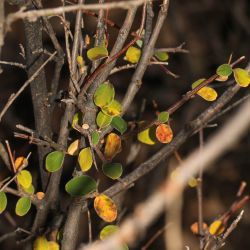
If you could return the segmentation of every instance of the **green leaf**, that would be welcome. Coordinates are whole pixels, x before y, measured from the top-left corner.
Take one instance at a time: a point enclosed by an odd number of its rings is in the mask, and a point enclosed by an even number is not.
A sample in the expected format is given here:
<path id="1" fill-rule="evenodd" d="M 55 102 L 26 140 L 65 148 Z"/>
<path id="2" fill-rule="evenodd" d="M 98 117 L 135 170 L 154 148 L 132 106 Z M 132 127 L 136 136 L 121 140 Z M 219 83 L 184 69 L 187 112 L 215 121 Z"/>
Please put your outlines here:
<path id="1" fill-rule="evenodd" d="M 121 114 L 122 108 L 121 103 L 116 100 L 113 100 L 110 104 L 102 108 L 102 112 L 107 115 L 112 116 L 116 116 Z"/>
<path id="2" fill-rule="evenodd" d="M 95 180 L 90 177 L 86 175 L 82 175 L 82 176 L 75 177 L 69 181 L 67 183 L 65 186 L 65 190 L 72 196 L 83 196 L 95 191 L 96 191 L 97 187 L 97 184 Z"/>
<path id="3" fill-rule="evenodd" d="M 169 119 L 169 113 L 165 111 L 161 112 L 158 116 L 158 121 L 162 123 L 166 123 Z"/>
<path id="4" fill-rule="evenodd" d="M 90 147 L 89 147 L 82 149 L 79 154 L 78 157 L 78 162 L 80 166 L 82 171 L 84 172 L 88 171 L 91 167 L 93 163 L 93 159 L 92 154 Z"/>
<path id="5" fill-rule="evenodd" d="M 115 225 L 108 225 L 106 226 L 101 230 L 100 235 L 100 239 L 103 240 L 107 239 L 110 236 L 119 230 L 119 227 Z"/>
<path id="6" fill-rule="evenodd" d="M 143 43 L 144 42 L 140 39 L 136 41 L 137 46 L 141 48 L 142 48 Z"/>
<path id="7" fill-rule="evenodd" d="M 104 82 L 97 88 L 94 94 L 94 102 L 96 106 L 101 107 L 101 108 L 110 104 L 113 100 L 115 95 L 115 91 L 113 85 L 108 82 Z"/>
<path id="8" fill-rule="evenodd" d="M 97 145 L 99 141 L 99 137 L 100 137 L 98 132 L 97 131 L 93 131 L 95 132 L 92 132 L 91 137 L 92 142 L 95 147 Z"/>
<path id="9" fill-rule="evenodd" d="M 32 194 L 30 195 L 34 194 L 35 190 L 34 186 L 32 184 L 27 188 L 22 187 L 23 191 L 28 194 Z"/>
<path id="10" fill-rule="evenodd" d="M 232 72 L 232 67 L 228 64 L 223 64 L 219 66 L 216 71 L 216 74 L 222 77 L 227 77 L 231 75 L 233 71 Z"/>
<path id="11" fill-rule="evenodd" d="M 106 48 L 102 46 L 98 46 L 93 48 L 92 48 L 87 51 L 87 57 L 92 61 L 93 61 L 107 57 L 109 54 L 107 48 Z"/>
<path id="12" fill-rule="evenodd" d="M 234 74 L 235 82 L 236 80 L 237 84 L 241 86 L 242 87 L 248 87 L 250 83 L 250 77 L 249 73 L 245 70 L 240 68 L 237 68 L 233 70 Z"/>
<path id="13" fill-rule="evenodd" d="M 23 216 L 27 214 L 31 207 L 31 202 L 30 198 L 26 197 L 22 197 L 21 199 L 20 197 L 16 204 L 15 213 L 19 216 Z"/>
<path id="14" fill-rule="evenodd" d="M 121 177 L 122 173 L 123 173 L 123 169 L 121 164 L 119 163 L 105 163 L 107 164 L 103 164 L 102 169 L 105 175 L 110 178 L 114 180 L 115 180 Z"/>
<path id="15" fill-rule="evenodd" d="M 101 111 L 100 111 L 97 116 L 96 118 L 96 122 L 99 128 L 103 128 L 109 126 L 112 120 L 112 117 L 105 114 Z"/>
<path id="16" fill-rule="evenodd" d="M 169 59 L 169 55 L 165 52 L 158 51 L 154 53 L 154 56 L 160 61 L 167 61 Z"/>
<path id="17" fill-rule="evenodd" d="M 74 129 L 76 125 L 79 125 L 79 121 L 82 119 L 82 115 L 78 112 L 74 114 L 72 122 L 72 126 Z"/>
<path id="18" fill-rule="evenodd" d="M 126 53 L 126 55 L 124 59 L 134 64 L 138 62 L 141 56 L 141 50 L 135 47 L 131 46 L 132 47 L 129 47 Z"/>
<path id="19" fill-rule="evenodd" d="M 120 116 L 117 116 L 113 117 L 113 118 L 111 122 L 111 126 L 121 133 L 122 135 L 127 129 L 127 124 L 125 120 L 121 117 Z"/>
<path id="20" fill-rule="evenodd" d="M 54 172 L 59 170 L 62 166 L 64 159 L 64 153 L 60 151 L 54 151 L 50 153 L 46 156 L 46 160 L 45 162 L 46 166 L 46 170 L 50 172 Z"/>
<path id="21" fill-rule="evenodd" d="M 7 198 L 6 194 L 2 191 L 0 193 L 0 214 L 6 209 L 7 203 Z"/>
<path id="22" fill-rule="evenodd" d="M 192 88 L 193 89 L 197 87 L 199 85 L 204 81 L 207 79 L 204 78 L 200 78 L 202 79 L 199 79 L 193 83 L 192 84 L 191 86 Z"/>
<path id="23" fill-rule="evenodd" d="M 24 188 L 26 189 L 30 187 L 32 183 L 32 176 L 28 170 L 23 170 L 19 172 L 17 176 L 17 180 L 19 184 L 20 185 Z"/>

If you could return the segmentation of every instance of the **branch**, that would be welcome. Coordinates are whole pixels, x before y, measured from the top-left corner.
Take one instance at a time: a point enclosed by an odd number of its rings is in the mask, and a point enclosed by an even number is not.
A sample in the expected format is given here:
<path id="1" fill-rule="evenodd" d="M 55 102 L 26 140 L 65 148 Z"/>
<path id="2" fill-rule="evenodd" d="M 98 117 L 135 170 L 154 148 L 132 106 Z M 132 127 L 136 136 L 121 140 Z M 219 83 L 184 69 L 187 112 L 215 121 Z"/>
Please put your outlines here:
<path id="1" fill-rule="evenodd" d="M 106 241 L 101 242 L 91 245 L 83 249 L 88 250 L 99 250 L 97 249 L 106 250 L 114 250 L 119 248 L 124 243 L 132 244 L 138 239 L 138 235 L 151 225 L 151 224 L 159 215 L 164 210 L 165 206 L 169 209 L 178 196 L 182 193 L 190 177 L 198 173 L 201 165 L 206 169 L 212 166 L 211 162 L 213 162 L 236 143 L 248 128 L 250 123 L 249 108 L 250 110 L 250 101 L 247 101 L 240 109 L 238 113 L 225 124 L 208 142 L 202 151 L 197 150 L 193 153 L 178 167 L 178 171 L 175 178 L 168 177 L 163 186 L 152 195 L 142 204 L 137 207 L 134 214 L 124 221 L 120 228 L 119 232 Z"/>

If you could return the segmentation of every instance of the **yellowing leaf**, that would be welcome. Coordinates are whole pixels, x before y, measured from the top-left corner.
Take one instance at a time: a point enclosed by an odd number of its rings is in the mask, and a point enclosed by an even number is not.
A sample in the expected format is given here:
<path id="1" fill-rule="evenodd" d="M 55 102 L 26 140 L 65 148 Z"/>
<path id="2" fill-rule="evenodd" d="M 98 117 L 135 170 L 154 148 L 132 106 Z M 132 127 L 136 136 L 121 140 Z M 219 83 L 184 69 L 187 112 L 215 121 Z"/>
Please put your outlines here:
<path id="1" fill-rule="evenodd" d="M 109 105 L 102 108 L 102 112 L 107 115 L 112 116 L 117 116 L 117 115 L 121 114 L 122 108 L 121 104 L 116 100 L 113 100 Z"/>
<path id="2" fill-rule="evenodd" d="M 129 47 L 126 53 L 126 55 L 124 59 L 130 62 L 131 63 L 135 64 L 136 63 L 139 61 L 141 54 L 141 50 L 135 47 L 131 46 L 132 47 Z"/>
<path id="3" fill-rule="evenodd" d="M 44 192 L 38 192 L 37 191 L 36 196 L 38 200 L 42 200 L 44 198 L 45 194 Z"/>
<path id="4" fill-rule="evenodd" d="M 154 145 L 155 143 L 155 128 L 151 128 L 153 127 L 149 128 L 148 128 L 137 134 L 137 137 L 138 141 L 139 141 L 145 144 L 150 145 Z"/>
<path id="5" fill-rule="evenodd" d="M 89 147 L 82 149 L 79 154 L 78 158 L 78 162 L 82 171 L 85 172 L 89 170 L 91 168 L 93 161 L 92 153 L 90 147 Z"/>
<path id="6" fill-rule="evenodd" d="M 112 117 L 103 113 L 104 112 L 100 111 L 97 116 L 96 118 L 96 122 L 99 128 L 103 128 L 109 126 L 112 120 Z"/>
<path id="7" fill-rule="evenodd" d="M 213 88 L 205 86 L 205 87 L 202 88 L 196 93 L 200 96 L 207 101 L 212 101 L 216 100 L 218 95 L 216 91 Z"/>
<path id="8" fill-rule="evenodd" d="M 77 62 L 80 67 L 83 67 L 85 64 L 83 57 L 78 55 L 76 59 Z"/>
<path id="9" fill-rule="evenodd" d="M 197 80 L 193 83 L 192 84 L 191 86 L 193 90 L 195 88 L 207 79 L 203 78 L 202 78 Z"/>
<path id="10" fill-rule="evenodd" d="M 22 170 L 19 174 L 18 172 L 17 179 L 17 180 L 19 184 L 20 185 L 24 188 L 29 188 L 31 186 L 32 182 L 32 177 L 29 171 L 25 170 Z"/>
<path id="11" fill-rule="evenodd" d="M 72 126 L 74 129 L 76 125 L 79 125 L 79 122 L 81 118 L 82 118 L 80 113 L 78 112 L 74 114 L 72 122 Z"/>
<path id="12" fill-rule="evenodd" d="M 49 245 L 47 239 L 43 236 L 41 236 L 37 238 L 36 239 L 34 242 L 34 250 L 50 250 L 49 247 Z"/>
<path id="13" fill-rule="evenodd" d="M 170 126 L 166 124 L 161 124 L 157 126 L 156 131 L 156 138 L 162 143 L 169 143 L 171 142 L 173 138 L 173 134 L 172 130 Z"/>
<path id="14" fill-rule="evenodd" d="M 193 188 L 197 186 L 198 184 L 198 182 L 196 178 L 192 177 L 188 180 L 188 183 L 189 187 Z"/>
<path id="15" fill-rule="evenodd" d="M 240 68 L 237 68 L 233 70 L 234 74 L 235 81 L 242 87 L 248 87 L 248 86 L 250 83 L 250 77 L 249 73 L 245 70 Z"/>
<path id="16" fill-rule="evenodd" d="M 34 186 L 32 184 L 27 188 L 21 187 L 24 192 L 28 194 L 34 194 L 35 190 Z"/>
<path id="17" fill-rule="evenodd" d="M 107 239 L 109 236 L 113 234 L 119 230 L 119 227 L 114 225 L 108 225 L 106 226 L 101 230 L 100 235 L 100 239 L 103 240 Z"/>
<path id="18" fill-rule="evenodd" d="M 23 216 L 28 213 L 28 210 L 29 212 L 31 206 L 31 202 L 30 198 L 26 197 L 22 197 L 21 199 L 20 197 L 16 204 L 15 213 L 19 216 Z"/>
<path id="19" fill-rule="evenodd" d="M 2 191 L 0 193 L 0 214 L 6 209 L 7 203 L 7 198 L 6 194 Z"/>
<path id="20" fill-rule="evenodd" d="M 113 100 L 115 95 L 115 91 L 113 86 L 112 84 L 108 82 L 103 82 L 105 83 L 100 84 L 96 90 L 94 94 L 94 102 L 96 106 L 101 107 L 101 108 L 110 104 Z"/>
<path id="21" fill-rule="evenodd" d="M 217 236 L 223 233 L 225 229 L 225 227 L 222 222 L 221 220 L 215 220 L 209 227 L 209 232 L 211 235 L 215 235 Z"/>
<path id="22" fill-rule="evenodd" d="M 74 141 L 69 145 L 69 146 L 67 150 L 67 153 L 72 156 L 77 155 L 78 147 L 79 149 L 79 144 L 80 140 L 78 139 Z"/>
<path id="23" fill-rule="evenodd" d="M 156 58 L 160 61 L 167 61 L 169 58 L 169 56 L 166 52 L 158 51 L 156 52 L 154 53 L 156 54 L 154 54 Z"/>
<path id="24" fill-rule="evenodd" d="M 48 243 L 49 249 L 47 250 L 59 250 L 60 248 L 59 244 L 57 242 L 53 241 L 48 241 Z"/>
<path id="25" fill-rule="evenodd" d="M 121 150 L 121 141 L 120 137 L 116 134 L 114 133 L 110 133 L 107 137 L 105 147 L 104 154 L 107 159 L 110 160 L 116 156 Z"/>
<path id="26" fill-rule="evenodd" d="M 117 208 L 115 204 L 112 199 L 107 196 L 103 194 L 101 194 L 97 196 L 94 201 L 94 207 L 96 212 L 100 218 L 107 222 L 112 222 L 116 219 L 117 215 Z"/>
<path id="27" fill-rule="evenodd" d="M 87 57 L 92 61 L 93 61 L 107 57 L 109 53 L 108 52 L 107 48 L 101 46 L 97 46 L 97 47 L 92 48 L 87 51 Z"/>
<path id="28" fill-rule="evenodd" d="M 193 223 L 190 227 L 190 231 L 191 230 L 193 234 L 198 235 L 199 234 L 198 223 L 197 222 Z M 203 231 L 204 232 L 207 228 L 208 227 L 206 223 L 203 223 L 202 227 Z"/>
<path id="29" fill-rule="evenodd" d="M 24 167 L 28 165 L 28 162 L 26 158 L 22 156 L 21 157 L 17 157 L 15 160 L 14 166 L 15 164 L 15 168 L 17 171 L 20 167 Z"/>

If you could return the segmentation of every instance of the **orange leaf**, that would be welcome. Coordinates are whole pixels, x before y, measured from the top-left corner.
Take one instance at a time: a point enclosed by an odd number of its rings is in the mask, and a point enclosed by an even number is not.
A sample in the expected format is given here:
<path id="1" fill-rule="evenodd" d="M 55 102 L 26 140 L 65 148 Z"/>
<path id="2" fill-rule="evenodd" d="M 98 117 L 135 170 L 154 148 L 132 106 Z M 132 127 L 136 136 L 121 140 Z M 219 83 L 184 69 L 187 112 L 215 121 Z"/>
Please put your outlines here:
<path id="1" fill-rule="evenodd" d="M 121 150 L 121 141 L 120 137 L 116 134 L 114 133 L 110 133 L 107 137 L 105 147 L 104 154 L 107 159 L 110 160 L 115 157 L 115 155 L 119 153 Z"/>
<path id="2" fill-rule="evenodd" d="M 42 200 L 44 198 L 45 194 L 44 192 L 38 192 L 37 191 L 36 196 L 38 200 Z"/>
<path id="3" fill-rule="evenodd" d="M 94 201 L 94 207 L 96 212 L 100 218 L 107 222 L 112 222 L 116 219 L 117 215 L 117 209 L 116 205 L 112 199 L 107 196 L 103 194 L 97 195 Z"/>
<path id="4" fill-rule="evenodd" d="M 161 124 L 157 126 L 156 131 L 156 136 L 158 140 L 162 143 L 169 143 L 171 142 L 173 138 L 173 134 L 172 130 L 170 126 L 166 124 Z"/>
<path id="5" fill-rule="evenodd" d="M 192 233 L 196 235 L 199 234 L 198 225 L 198 223 L 196 222 L 194 223 L 190 226 L 190 231 L 191 229 Z M 206 229 L 207 230 L 208 227 L 206 223 L 203 223 L 202 225 L 203 233 Z"/>
<path id="6" fill-rule="evenodd" d="M 21 157 L 17 157 L 15 160 L 14 166 L 15 164 L 15 168 L 17 171 L 20 167 L 24 166 L 27 166 L 28 164 L 28 162 L 26 158 L 22 156 Z"/>

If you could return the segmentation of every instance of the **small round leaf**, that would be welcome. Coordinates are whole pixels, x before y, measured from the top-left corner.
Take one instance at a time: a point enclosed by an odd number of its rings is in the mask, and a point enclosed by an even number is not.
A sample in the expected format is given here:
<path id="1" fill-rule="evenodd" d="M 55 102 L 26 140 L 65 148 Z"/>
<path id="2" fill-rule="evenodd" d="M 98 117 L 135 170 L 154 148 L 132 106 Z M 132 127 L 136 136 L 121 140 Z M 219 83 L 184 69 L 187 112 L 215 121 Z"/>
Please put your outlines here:
<path id="1" fill-rule="evenodd" d="M 209 227 L 209 232 L 211 235 L 215 235 L 217 236 L 223 233 L 225 229 L 225 226 L 224 226 L 222 221 L 220 220 L 215 220 Z"/>
<path id="2" fill-rule="evenodd" d="M 97 188 L 97 184 L 95 180 L 90 177 L 86 175 L 81 175 L 83 176 L 78 176 L 73 178 L 69 181 L 67 183 L 65 186 L 65 190 L 72 196 L 83 196 L 88 194 L 96 190 Z"/>
<path id="3" fill-rule="evenodd" d="M 107 164 L 103 164 L 102 169 L 104 174 L 108 177 L 114 180 L 115 180 L 121 177 L 122 173 L 123 173 L 123 169 L 121 164 L 119 163 L 105 163 Z"/>
<path id="4" fill-rule="evenodd" d="M 80 140 L 78 139 L 74 141 L 69 145 L 69 146 L 67 150 L 67 153 L 72 156 L 78 155 L 77 154 L 77 153 L 79 146 Z"/>
<path id="5" fill-rule="evenodd" d="M 129 47 L 126 53 L 126 55 L 124 59 L 134 64 L 138 62 L 141 56 L 141 50 L 135 47 L 131 46 L 132 47 Z"/>
<path id="6" fill-rule="evenodd" d="M 119 230 L 119 227 L 114 225 L 108 225 L 106 226 L 101 230 L 100 235 L 100 239 L 103 240 L 107 239 L 109 236 L 113 234 Z"/>
<path id="7" fill-rule="evenodd" d="M 50 249 L 49 246 L 47 239 L 46 240 L 45 236 L 39 236 L 34 242 L 34 250 L 48 250 Z"/>
<path id="8" fill-rule="evenodd" d="M 27 188 L 22 187 L 23 191 L 26 193 L 31 195 L 34 194 L 35 190 L 34 186 L 32 184 Z"/>
<path id="9" fill-rule="evenodd" d="M 171 142 L 173 138 L 173 134 L 172 130 L 170 126 L 166 124 L 161 124 L 157 126 L 156 131 L 156 136 L 158 140 L 162 143 L 169 143 Z"/>
<path id="10" fill-rule="evenodd" d="M 32 177 L 31 173 L 27 170 L 23 170 L 19 172 L 17 176 L 17 180 L 19 184 L 20 185 L 22 186 L 20 187 L 27 189 L 31 186 L 32 182 Z"/>
<path id="11" fill-rule="evenodd" d="M 104 152 L 104 156 L 105 154 L 106 159 L 110 160 L 114 158 L 121 150 L 121 139 L 118 135 L 114 133 L 110 133 L 107 137 Z"/>
<path id="12" fill-rule="evenodd" d="M 100 218 L 107 222 L 113 222 L 117 217 L 117 209 L 116 205 L 112 199 L 107 196 L 103 194 L 99 194 L 101 195 L 96 196 L 94 202 L 94 207 L 96 212 Z"/>
<path id="13" fill-rule="evenodd" d="M 82 149 L 79 154 L 78 157 L 78 162 L 82 171 L 84 172 L 88 171 L 91 167 L 93 163 L 93 159 L 92 154 L 90 147 L 88 147 L 83 149 Z"/>
<path id="14" fill-rule="evenodd" d="M 213 88 L 205 86 L 205 87 L 202 88 L 196 93 L 200 96 L 207 101 L 212 101 L 216 100 L 218 95 L 216 91 Z"/>
<path id="15" fill-rule="evenodd" d="M 23 216 L 27 214 L 31 207 L 31 202 L 30 198 L 26 197 L 22 197 L 21 199 L 20 197 L 16 204 L 15 213 L 19 216 Z"/>
<path id="16" fill-rule="evenodd" d="M 112 121 L 112 117 L 105 114 L 101 111 L 100 111 L 97 116 L 96 118 L 96 122 L 99 128 L 104 128 L 110 125 L 111 121 Z"/>
<path id="17" fill-rule="evenodd" d="M 137 139 L 142 143 L 149 145 L 154 145 L 155 143 L 155 128 L 151 127 L 152 128 L 148 128 L 137 134 Z"/>
<path id="18" fill-rule="evenodd" d="M 103 82 L 105 83 L 100 84 L 96 90 L 94 94 L 94 101 L 95 105 L 101 108 L 110 104 L 113 100 L 115 95 L 115 91 L 113 85 L 108 82 Z"/>
<path id="19" fill-rule="evenodd" d="M 200 78 L 202 79 L 199 79 L 193 83 L 192 84 L 191 86 L 193 90 L 195 88 L 207 79 L 203 78 Z"/>
<path id="20" fill-rule="evenodd" d="M 165 52 L 164 52 L 159 51 L 155 52 L 154 56 L 160 61 L 167 61 L 169 59 L 169 55 Z"/>
<path id="21" fill-rule="evenodd" d="M 125 120 L 123 118 L 119 116 L 114 116 L 116 117 L 113 117 L 111 124 L 112 127 L 116 129 L 116 130 L 122 134 L 125 132 L 126 132 L 127 128 L 127 124 Z"/>
<path id="22" fill-rule="evenodd" d="M 0 214 L 3 213 L 6 208 L 7 204 L 7 198 L 6 194 L 2 191 L 0 193 Z"/>
<path id="23" fill-rule="evenodd" d="M 222 77 L 227 77 L 231 75 L 233 71 L 232 72 L 232 67 L 228 64 L 223 64 L 221 65 L 217 68 L 216 73 L 217 74 Z"/>
<path id="24" fill-rule="evenodd" d="M 237 68 L 233 70 L 234 74 L 234 76 L 236 83 L 242 87 L 248 87 L 250 83 L 250 77 L 249 73 L 245 70 L 240 68 Z"/>
<path id="25" fill-rule="evenodd" d="M 62 166 L 64 159 L 64 153 L 60 151 L 54 151 L 50 153 L 46 156 L 46 160 L 45 162 L 46 166 L 46 170 L 50 172 L 54 172 L 59 170 Z"/>
<path id="26" fill-rule="evenodd" d="M 116 116 L 121 114 L 122 108 L 121 104 L 116 100 L 113 100 L 110 104 L 102 108 L 102 112 L 107 115 L 112 116 Z"/>
<path id="27" fill-rule="evenodd" d="M 87 57 L 92 61 L 93 61 L 107 57 L 109 53 L 108 52 L 107 48 L 102 46 L 98 46 L 93 48 L 92 48 L 87 51 Z"/>
<path id="28" fill-rule="evenodd" d="M 162 123 L 166 123 L 169 119 L 169 113 L 165 111 L 161 112 L 158 116 L 158 121 Z"/>
<path id="29" fill-rule="evenodd" d="M 97 145 L 99 141 L 99 137 L 100 137 L 98 132 L 96 131 L 94 131 L 91 135 L 91 139 L 94 146 L 96 146 Z"/>

